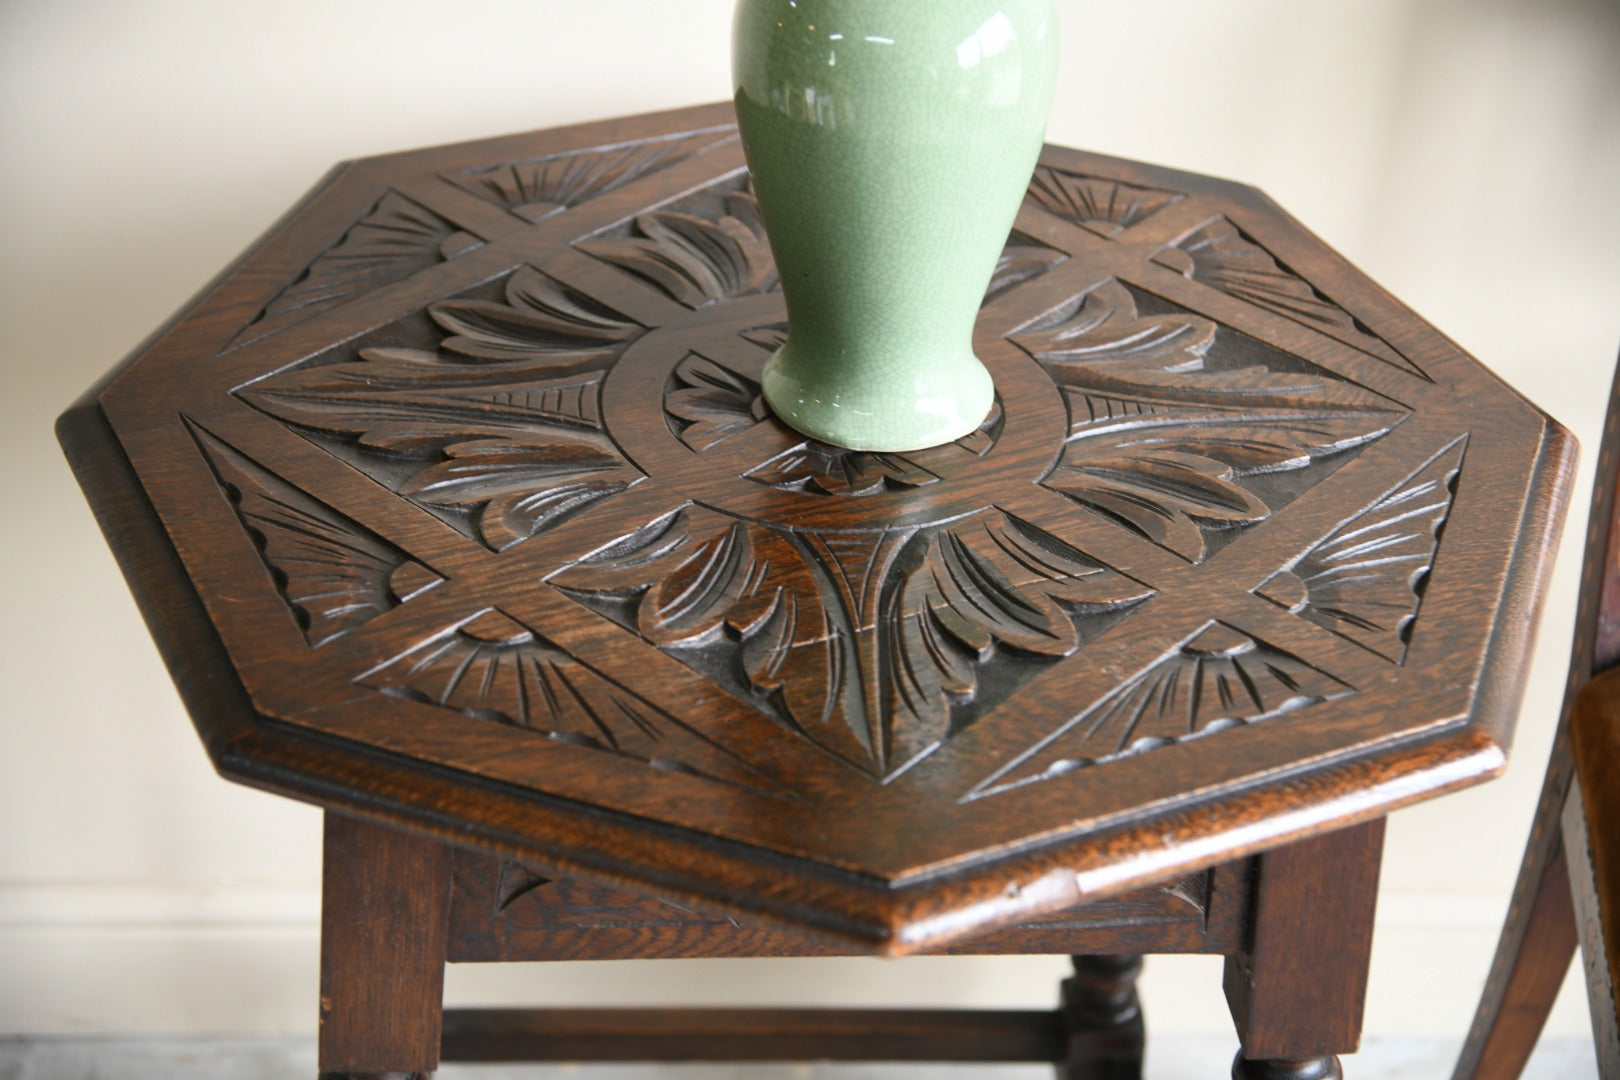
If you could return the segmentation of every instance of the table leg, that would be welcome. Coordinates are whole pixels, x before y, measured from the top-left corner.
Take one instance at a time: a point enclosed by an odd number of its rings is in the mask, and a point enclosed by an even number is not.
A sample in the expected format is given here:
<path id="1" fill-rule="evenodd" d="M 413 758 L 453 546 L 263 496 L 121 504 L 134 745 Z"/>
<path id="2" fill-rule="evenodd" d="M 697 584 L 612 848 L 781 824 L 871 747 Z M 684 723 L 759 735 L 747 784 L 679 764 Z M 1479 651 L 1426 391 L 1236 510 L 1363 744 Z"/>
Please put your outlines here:
<path id="1" fill-rule="evenodd" d="M 1072 957 L 1075 974 L 1063 982 L 1061 1011 L 1067 1038 L 1067 1058 L 1059 1070 L 1060 1080 L 1140 1080 L 1144 1046 L 1144 1027 L 1136 984 L 1143 965 L 1140 955 Z"/>
<path id="2" fill-rule="evenodd" d="M 1277 1059 L 1249 1060 L 1240 1052 L 1233 1064 L 1232 1075 L 1235 1080 L 1343 1080 L 1342 1067 L 1336 1055 L 1326 1055 L 1304 1059 Z"/>
<path id="3" fill-rule="evenodd" d="M 1337 1055 L 1356 1051 L 1360 1037 L 1385 822 L 1378 820 L 1289 844 L 1257 858 L 1253 911 L 1243 950 L 1226 958 L 1225 990 L 1243 1047 L 1232 1072 L 1240 1080 L 1309 1080 L 1341 1076 Z"/>
<path id="4" fill-rule="evenodd" d="M 319 1058 L 321 1080 L 413 1080 L 430 1075 L 438 1065 L 442 1019 L 442 994 L 448 923 L 451 852 L 444 844 L 330 811 L 325 814 Z"/>

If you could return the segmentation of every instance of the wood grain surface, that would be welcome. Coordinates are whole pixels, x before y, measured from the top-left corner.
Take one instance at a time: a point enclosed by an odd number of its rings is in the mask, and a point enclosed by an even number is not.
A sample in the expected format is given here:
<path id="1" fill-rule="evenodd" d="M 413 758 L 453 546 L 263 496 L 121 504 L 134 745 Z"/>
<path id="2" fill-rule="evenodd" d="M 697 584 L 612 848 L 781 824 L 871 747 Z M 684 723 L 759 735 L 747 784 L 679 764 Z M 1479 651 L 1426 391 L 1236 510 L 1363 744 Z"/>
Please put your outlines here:
<path id="1" fill-rule="evenodd" d="M 1613 667 L 1620 657 L 1620 502 L 1616 498 L 1620 474 L 1620 369 L 1617 365 L 1594 476 L 1573 639 L 1563 702 L 1549 762 L 1504 926 L 1476 1013 L 1453 1074 L 1454 1080 L 1511 1080 L 1521 1073 L 1539 1036 L 1579 943 L 1583 950 L 1598 1055 L 1605 1076 L 1620 1075 L 1620 1025 L 1616 1016 L 1608 941 L 1613 941 L 1603 909 L 1618 906 L 1601 900 L 1599 862 L 1613 863 L 1613 801 L 1609 776 L 1613 769 Z M 1573 727 L 1578 715 L 1586 749 L 1579 783 Z M 1591 789 L 1592 803 L 1583 804 L 1582 791 Z"/>
<path id="2" fill-rule="evenodd" d="M 218 767 L 230 777 L 514 860 L 548 877 L 634 891 L 868 952 L 932 950 L 1103 898 L 1196 878 L 1213 867 L 1492 776 L 1501 766 L 1571 472 L 1568 435 L 1251 188 L 1064 149 L 1046 151 L 981 312 L 976 347 L 997 379 L 998 406 L 972 436 L 914 455 L 855 454 L 804 441 L 759 404 L 758 370 L 786 329 L 768 247 L 725 105 L 368 159 L 341 167 L 283 224 L 61 422 L 61 436 Z"/>

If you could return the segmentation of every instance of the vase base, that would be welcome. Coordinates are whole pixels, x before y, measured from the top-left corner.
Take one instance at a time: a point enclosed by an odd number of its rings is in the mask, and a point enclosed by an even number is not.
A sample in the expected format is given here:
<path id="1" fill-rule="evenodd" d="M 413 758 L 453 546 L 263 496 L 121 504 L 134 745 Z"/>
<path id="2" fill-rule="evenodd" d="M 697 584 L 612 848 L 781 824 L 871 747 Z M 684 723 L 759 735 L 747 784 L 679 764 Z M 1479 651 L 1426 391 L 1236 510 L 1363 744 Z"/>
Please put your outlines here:
<path id="1" fill-rule="evenodd" d="M 876 452 L 908 452 L 948 443 L 970 434 L 983 424 L 994 403 L 994 387 L 988 371 L 975 357 L 929 366 L 928 375 L 887 384 L 851 387 L 830 378 L 797 378 L 780 350 L 767 362 L 761 382 L 765 401 L 780 420 L 806 436 L 846 449 Z"/>

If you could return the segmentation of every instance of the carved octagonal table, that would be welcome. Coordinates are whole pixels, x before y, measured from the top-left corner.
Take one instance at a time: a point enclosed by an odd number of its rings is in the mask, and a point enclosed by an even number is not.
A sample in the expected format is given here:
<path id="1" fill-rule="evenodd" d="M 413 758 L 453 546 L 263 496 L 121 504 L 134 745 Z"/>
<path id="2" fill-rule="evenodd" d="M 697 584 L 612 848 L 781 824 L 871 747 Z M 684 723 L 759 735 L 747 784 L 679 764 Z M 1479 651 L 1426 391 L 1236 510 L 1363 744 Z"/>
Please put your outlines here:
<path id="1" fill-rule="evenodd" d="M 440 1049 L 439 981 L 445 959 L 974 951 L 1076 953 L 1064 1009 L 1051 1014 L 619 1014 L 451 1013 L 443 1045 L 454 1056 L 1046 1057 L 1078 1076 L 1129 1075 L 1141 1053 L 1131 952 L 1223 952 L 1248 1076 L 1326 1076 L 1357 1042 L 1384 813 L 1500 770 L 1569 478 L 1570 437 L 1250 188 L 1067 150 L 1047 150 L 983 305 L 977 347 L 996 379 L 998 406 L 969 438 L 914 454 L 853 453 L 806 441 L 768 416 L 758 396 L 759 369 L 785 332 L 783 305 L 727 105 L 359 161 L 343 167 L 62 423 L 60 433 L 216 763 L 224 775 L 328 806 L 322 1067 L 346 1075 L 433 1069 Z"/>

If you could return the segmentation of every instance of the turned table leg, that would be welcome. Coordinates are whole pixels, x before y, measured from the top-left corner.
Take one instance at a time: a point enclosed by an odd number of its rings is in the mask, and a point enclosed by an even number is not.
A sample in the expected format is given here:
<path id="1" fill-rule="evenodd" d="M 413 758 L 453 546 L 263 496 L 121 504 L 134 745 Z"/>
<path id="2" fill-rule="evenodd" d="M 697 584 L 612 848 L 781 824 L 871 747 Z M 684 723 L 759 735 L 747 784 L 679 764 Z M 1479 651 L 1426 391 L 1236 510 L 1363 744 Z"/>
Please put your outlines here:
<path id="1" fill-rule="evenodd" d="M 1343 1072 L 1337 1055 L 1327 1055 L 1299 1060 L 1279 1059 L 1249 1060 L 1240 1052 L 1234 1061 L 1232 1073 L 1234 1080 L 1342 1080 Z"/>
<path id="2" fill-rule="evenodd" d="M 1067 1038 L 1067 1058 L 1059 1070 L 1060 1080 L 1140 1080 L 1144 1045 L 1144 1025 L 1135 983 L 1143 967 L 1140 955 L 1072 957 L 1075 974 L 1062 984 L 1062 1012 Z"/>
<path id="3" fill-rule="evenodd" d="M 438 1066 L 441 1031 L 443 975 L 446 955 L 451 849 L 431 840 L 329 811 L 325 816 L 323 878 L 319 1063 L 321 1080 L 416 1080 L 430 1075 Z"/>
<path id="4" fill-rule="evenodd" d="M 1341 1076 L 1337 1054 L 1354 1052 L 1359 1046 L 1385 822 L 1380 819 L 1287 845 L 1257 858 L 1254 907 L 1243 950 L 1226 958 L 1225 988 L 1242 1047 L 1231 1073 L 1236 1080 L 1315 1080 Z"/>

